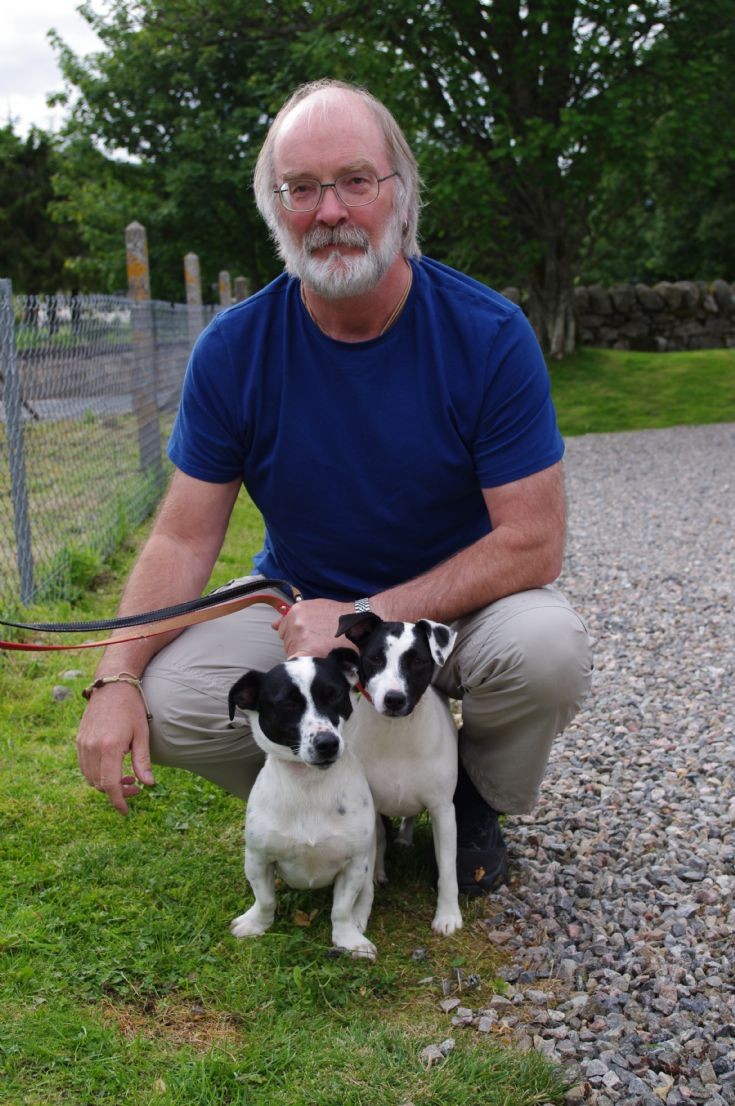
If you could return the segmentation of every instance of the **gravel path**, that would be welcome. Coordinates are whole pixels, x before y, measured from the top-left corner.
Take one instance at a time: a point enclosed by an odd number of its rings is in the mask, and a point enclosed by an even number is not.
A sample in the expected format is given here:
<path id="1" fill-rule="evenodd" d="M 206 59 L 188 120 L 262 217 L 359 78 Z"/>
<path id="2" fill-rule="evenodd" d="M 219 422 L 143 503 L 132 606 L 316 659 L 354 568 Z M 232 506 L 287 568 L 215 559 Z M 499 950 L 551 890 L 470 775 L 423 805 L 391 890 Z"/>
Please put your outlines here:
<path id="1" fill-rule="evenodd" d="M 448 1014 L 454 1025 L 489 1031 L 506 1021 L 521 1048 L 535 1048 L 569 1067 L 576 1084 L 569 1103 L 721 1106 L 735 1102 L 735 710 L 732 595 L 735 572 L 735 424 L 720 425 L 581 437 L 567 441 L 567 483 L 570 509 L 568 557 L 561 585 L 587 620 L 594 640 L 596 675 L 588 706 L 555 745 L 540 805 L 532 816 L 508 818 L 507 836 L 514 872 L 510 885 L 490 899 L 487 925 L 491 938 L 512 955 L 508 995 L 481 1012 L 455 1006 Z"/>

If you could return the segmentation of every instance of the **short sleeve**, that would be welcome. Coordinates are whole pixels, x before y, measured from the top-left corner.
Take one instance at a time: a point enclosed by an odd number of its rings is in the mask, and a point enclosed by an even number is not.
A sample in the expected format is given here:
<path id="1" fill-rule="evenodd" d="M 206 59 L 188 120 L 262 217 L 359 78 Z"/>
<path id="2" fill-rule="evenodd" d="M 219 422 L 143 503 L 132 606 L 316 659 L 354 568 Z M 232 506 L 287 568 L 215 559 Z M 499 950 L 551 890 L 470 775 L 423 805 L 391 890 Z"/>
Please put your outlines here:
<path id="1" fill-rule="evenodd" d="M 237 386 L 229 352 L 215 322 L 201 334 L 195 345 L 185 374 L 181 400 L 168 446 L 168 456 L 175 465 L 189 476 L 215 483 L 225 483 L 242 476 L 244 464 L 244 440 L 241 413 L 241 390 Z"/>
<path id="2" fill-rule="evenodd" d="M 473 445 L 475 467 L 481 487 L 495 487 L 523 478 L 550 466 L 561 459 L 564 449 L 551 396 L 549 373 L 535 334 L 523 313 L 519 309 L 508 316 L 497 333 L 488 356 L 484 393 Z"/>

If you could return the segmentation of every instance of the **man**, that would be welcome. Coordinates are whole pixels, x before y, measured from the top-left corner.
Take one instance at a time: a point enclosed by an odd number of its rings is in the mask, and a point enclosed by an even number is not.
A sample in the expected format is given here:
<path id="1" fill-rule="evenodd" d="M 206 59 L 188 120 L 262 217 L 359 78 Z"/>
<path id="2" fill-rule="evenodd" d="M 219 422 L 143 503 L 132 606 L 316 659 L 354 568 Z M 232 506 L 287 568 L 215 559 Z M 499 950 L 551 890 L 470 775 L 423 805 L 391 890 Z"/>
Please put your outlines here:
<path id="1" fill-rule="evenodd" d="M 167 497 L 123 595 L 122 613 L 170 605 L 203 591 L 222 544 L 239 488 L 243 482 L 265 518 L 267 534 L 254 571 L 296 583 L 306 598 L 279 621 L 263 606 L 189 629 L 177 637 L 112 647 L 99 665 L 98 676 L 141 675 L 152 716 L 150 731 L 140 690 L 126 681 L 111 682 L 92 694 L 78 737 L 82 772 L 123 814 L 139 783 L 152 784 L 151 762 L 187 767 L 245 798 L 261 764 L 246 725 L 227 726 L 227 690 L 245 668 L 267 669 L 288 655 L 324 655 L 333 647 L 339 615 L 368 607 L 384 618 L 450 621 L 460 636 L 452 656 L 435 681 L 445 693 L 462 699 L 461 770 L 455 802 L 458 820 L 458 874 L 462 891 L 488 891 L 506 872 L 507 858 L 496 812 L 519 813 L 533 808 L 555 734 L 568 723 L 586 691 L 591 667 L 585 626 L 552 584 L 561 570 L 564 536 L 563 449 L 550 399 L 548 374 L 531 329 L 516 306 L 461 274 L 420 256 L 417 241 L 419 179 L 414 159 L 393 117 L 371 94 L 340 82 L 320 81 L 296 91 L 274 121 L 255 168 L 255 196 L 287 271 L 261 292 L 219 316 L 200 338 L 193 352 L 169 452 L 176 468 Z M 122 774 L 130 751 L 134 775 Z"/>

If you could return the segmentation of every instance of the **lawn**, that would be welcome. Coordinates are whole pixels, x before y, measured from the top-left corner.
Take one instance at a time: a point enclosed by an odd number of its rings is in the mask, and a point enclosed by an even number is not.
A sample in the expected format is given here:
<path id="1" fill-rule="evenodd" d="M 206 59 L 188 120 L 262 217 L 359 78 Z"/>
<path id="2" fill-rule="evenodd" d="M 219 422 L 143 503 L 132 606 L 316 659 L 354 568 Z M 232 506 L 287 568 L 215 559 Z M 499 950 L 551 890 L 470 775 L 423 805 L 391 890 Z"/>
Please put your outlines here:
<path id="1" fill-rule="evenodd" d="M 43 656 L 0 653 L 0 1099 L 9 1106 L 150 1106 L 402 1106 L 527 1106 L 563 1102 L 564 1074 L 534 1053 L 516 1053 L 502 1021 L 488 1034 L 454 1026 L 438 1005 L 446 989 L 461 981 L 461 1002 L 477 1011 L 502 991 L 502 953 L 487 939 L 486 904 L 466 905 L 464 931 L 446 940 L 430 934 L 433 895 L 426 857 L 429 839 L 425 825 L 412 854 L 391 853 L 390 884 L 378 893 L 368 932 L 380 951 L 375 965 L 329 956 L 329 893 L 280 892 L 277 922 L 265 938 L 241 943 L 229 937 L 228 921 L 251 901 L 242 873 L 242 804 L 202 780 L 159 768 L 157 786 L 134 800 L 130 816 L 124 820 L 79 778 L 73 742 L 83 704 L 78 692 L 89 681 L 97 656 L 91 652 Z M 735 420 L 735 351 L 656 355 L 584 350 L 550 370 L 562 430 L 568 434 Z M 74 618 L 107 617 L 113 612 L 122 581 L 146 532 L 143 526 L 92 580 L 79 579 Z M 218 584 L 241 572 L 260 539 L 261 520 L 243 495 L 212 580 Z M 422 1050 L 451 1036 L 456 1044 L 443 1063 L 427 1070 L 420 1060 Z M 72 604 L 56 600 L 27 614 L 50 619 L 71 617 Z M 54 688 L 69 689 L 69 698 L 55 699 Z"/>
<path id="2" fill-rule="evenodd" d="M 699 425 L 717 422 L 735 421 L 735 348 L 660 354 L 656 353 L 594 349 L 580 349 L 573 356 L 550 365 L 552 388 L 562 434 L 571 436 L 586 433 L 646 429 L 684 425 Z"/>

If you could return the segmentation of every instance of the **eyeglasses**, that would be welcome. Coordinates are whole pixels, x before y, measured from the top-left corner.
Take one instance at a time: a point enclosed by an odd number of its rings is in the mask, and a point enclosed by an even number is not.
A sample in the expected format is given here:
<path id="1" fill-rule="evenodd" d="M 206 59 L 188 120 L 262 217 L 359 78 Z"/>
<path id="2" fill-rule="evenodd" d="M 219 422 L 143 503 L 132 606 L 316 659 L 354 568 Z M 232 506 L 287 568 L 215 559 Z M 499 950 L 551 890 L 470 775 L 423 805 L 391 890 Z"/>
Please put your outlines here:
<path id="1" fill-rule="evenodd" d="M 384 181 L 400 175 L 397 171 L 382 177 L 377 177 L 372 172 L 364 171 L 342 175 L 333 182 L 322 183 L 313 178 L 300 178 L 289 181 L 272 190 L 279 195 L 285 208 L 290 211 L 305 212 L 313 210 L 319 206 L 325 188 L 334 188 L 337 196 L 343 204 L 349 207 L 358 207 L 370 204 L 378 198 L 380 191 L 380 184 Z"/>

